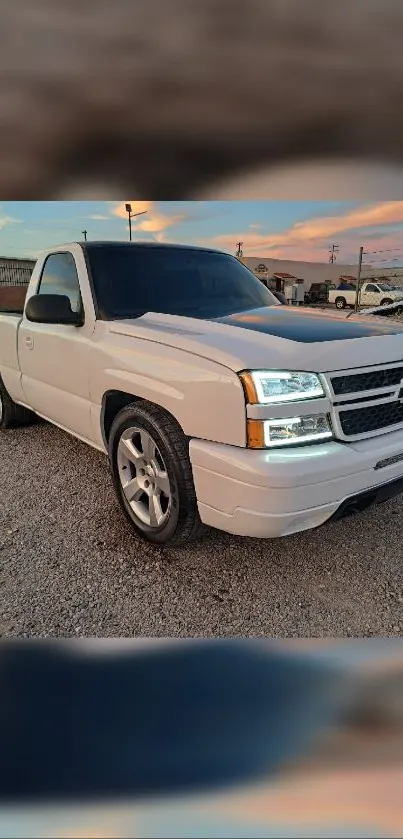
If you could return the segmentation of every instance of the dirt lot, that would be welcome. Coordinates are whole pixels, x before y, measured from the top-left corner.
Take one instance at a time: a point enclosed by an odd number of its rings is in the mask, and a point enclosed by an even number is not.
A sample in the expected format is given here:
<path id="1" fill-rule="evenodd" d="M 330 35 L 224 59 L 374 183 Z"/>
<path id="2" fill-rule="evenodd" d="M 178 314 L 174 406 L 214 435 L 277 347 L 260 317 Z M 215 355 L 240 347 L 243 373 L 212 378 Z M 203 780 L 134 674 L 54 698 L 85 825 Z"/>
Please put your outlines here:
<path id="1" fill-rule="evenodd" d="M 138 542 L 123 518 L 114 497 L 106 458 L 52 426 L 41 424 L 0 434 L 0 550 L 1 634 L 29 636 L 129 635 L 192 636 L 266 635 L 279 636 L 355 636 L 398 635 L 403 633 L 403 574 L 401 557 L 403 502 L 398 498 L 355 518 L 336 523 L 312 532 L 274 541 L 243 539 L 211 531 L 201 543 L 168 554 Z"/>

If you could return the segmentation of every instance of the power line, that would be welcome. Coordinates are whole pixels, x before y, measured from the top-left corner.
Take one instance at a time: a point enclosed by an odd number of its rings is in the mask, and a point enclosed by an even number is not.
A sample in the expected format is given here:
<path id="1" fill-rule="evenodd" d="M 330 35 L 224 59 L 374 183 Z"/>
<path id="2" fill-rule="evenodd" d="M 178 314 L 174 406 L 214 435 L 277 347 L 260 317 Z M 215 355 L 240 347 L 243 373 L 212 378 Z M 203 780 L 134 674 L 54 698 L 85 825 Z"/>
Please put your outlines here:
<path id="1" fill-rule="evenodd" d="M 388 249 L 383 249 L 371 251 L 364 251 L 364 255 L 367 255 L 379 253 L 383 253 L 392 252 L 403 251 L 403 248 L 386 248 Z"/>

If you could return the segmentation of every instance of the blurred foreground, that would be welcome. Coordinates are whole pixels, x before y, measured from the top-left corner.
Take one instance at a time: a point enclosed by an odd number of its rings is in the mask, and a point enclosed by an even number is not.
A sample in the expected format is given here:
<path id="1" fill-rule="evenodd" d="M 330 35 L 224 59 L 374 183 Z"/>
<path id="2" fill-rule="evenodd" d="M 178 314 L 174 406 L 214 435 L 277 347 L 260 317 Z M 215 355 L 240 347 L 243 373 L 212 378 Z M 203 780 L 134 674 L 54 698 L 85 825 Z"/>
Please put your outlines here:
<path id="1" fill-rule="evenodd" d="M 296 0 L 231 0 L 231 4 L 206 1 L 115 0 L 113 4 L 104 0 L 65 0 L 63 4 L 48 0 L 0 0 L 0 50 L 0 196 L 2 200 L 51 199 L 78 195 L 107 198 L 129 193 L 139 199 L 176 200 L 188 197 L 269 197 L 325 197 L 357 200 L 359 196 L 400 198 L 402 180 L 402 122 L 398 108 L 403 86 L 403 60 L 400 39 L 403 17 L 401 0 L 340 0 L 336 3 L 305 0 L 303 6 Z M 330 168 L 325 175 L 308 169 L 328 162 L 349 164 L 342 183 Z M 285 164 L 304 164 L 308 171 L 276 171 Z"/>
<path id="2" fill-rule="evenodd" d="M 183 837 L 333 836 L 400 837 L 403 829 L 403 640 L 353 641 L 151 641 L 24 642 L 4 643 L 0 652 L 2 765 L 0 772 L 0 836 Z"/>

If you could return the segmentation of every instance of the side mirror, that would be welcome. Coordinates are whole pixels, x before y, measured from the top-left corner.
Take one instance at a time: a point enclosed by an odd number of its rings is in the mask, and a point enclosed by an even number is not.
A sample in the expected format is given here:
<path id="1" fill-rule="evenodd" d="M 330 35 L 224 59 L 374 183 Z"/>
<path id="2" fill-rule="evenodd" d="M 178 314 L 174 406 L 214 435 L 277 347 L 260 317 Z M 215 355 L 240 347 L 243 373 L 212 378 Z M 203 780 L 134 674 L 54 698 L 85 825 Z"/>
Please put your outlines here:
<path id="1" fill-rule="evenodd" d="M 25 315 L 28 320 L 35 323 L 58 324 L 77 326 L 83 325 L 83 317 L 81 313 L 74 312 L 71 307 L 70 299 L 66 296 L 50 294 L 44 294 L 42 295 L 33 295 L 27 302 L 25 310 Z"/>

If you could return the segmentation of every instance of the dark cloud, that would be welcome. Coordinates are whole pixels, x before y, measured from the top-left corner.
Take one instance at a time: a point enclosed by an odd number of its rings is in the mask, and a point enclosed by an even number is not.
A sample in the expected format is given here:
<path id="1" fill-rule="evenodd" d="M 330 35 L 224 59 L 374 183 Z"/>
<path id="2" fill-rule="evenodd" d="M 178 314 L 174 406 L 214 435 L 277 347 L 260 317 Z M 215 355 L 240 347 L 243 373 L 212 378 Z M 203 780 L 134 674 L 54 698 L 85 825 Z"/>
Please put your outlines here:
<path id="1" fill-rule="evenodd" d="M 191 197 L 210 183 L 262 164 L 332 155 L 401 162 L 403 125 L 399 109 L 403 84 L 403 58 L 400 42 L 403 13 L 402 0 L 339 0 L 334 4 L 313 0 L 261 0 L 192 0 L 171 0 L 162 4 L 159 0 L 96 0 L 55 2 L 51 0 L 2 0 L 0 7 L 0 123 L 0 195 L 4 198 L 50 198 L 81 189 L 110 199 L 128 191 L 140 198 L 162 199 Z"/>

